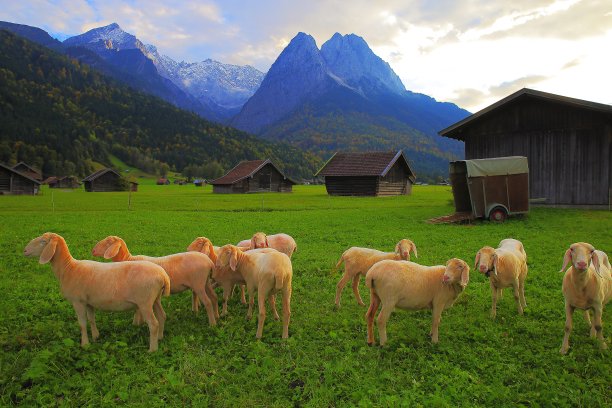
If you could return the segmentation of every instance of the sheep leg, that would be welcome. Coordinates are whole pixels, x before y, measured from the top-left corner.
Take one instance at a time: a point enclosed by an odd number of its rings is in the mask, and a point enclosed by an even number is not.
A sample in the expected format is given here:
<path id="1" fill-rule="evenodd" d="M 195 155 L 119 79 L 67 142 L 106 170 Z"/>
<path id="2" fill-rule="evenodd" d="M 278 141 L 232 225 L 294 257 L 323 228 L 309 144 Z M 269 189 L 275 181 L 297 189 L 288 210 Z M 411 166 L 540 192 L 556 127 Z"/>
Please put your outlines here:
<path id="1" fill-rule="evenodd" d="M 523 315 L 523 308 L 521 304 L 520 297 L 519 282 L 517 278 L 513 283 L 513 293 L 515 301 L 517 305 L 517 308 L 519 315 Z"/>
<path id="2" fill-rule="evenodd" d="M 591 320 L 589 310 L 585 310 L 584 312 L 584 316 L 586 321 L 590 328 L 590 337 L 596 337 L 596 330 Z"/>
<path id="3" fill-rule="evenodd" d="M 160 292 L 154 303 L 153 307 L 153 311 L 157 320 L 159 324 L 158 333 L 158 339 L 162 339 L 164 335 L 164 330 L 166 318 L 166 314 L 162 306 L 161 301 L 162 293 Z"/>
<path id="4" fill-rule="evenodd" d="M 158 347 L 159 323 L 155 316 L 153 310 L 153 306 L 146 305 L 138 306 L 143 319 L 147 324 L 149 328 L 150 334 L 150 341 L 149 352 L 157 351 Z"/>
<path id="5" fill-rule="evenodd" d="M 602 309 L 604 308 L 600 305 L 593 308 L 594 313 L 593 320 L 593 326 L 596 331 L 596 336 L 599 341 L 600 345 L 600 349 L 607 349 L 607 345 L 603 336 Z"/>
<path id="6" fill-rule="evenodd" d="M 192 311 L 193 311 L 197 314 L 199 311 L 199 305 L 200 301 L 196 293 L 194 292 L 192 292 Z"/>
<path id="7" fill-rule="evenodd" d="M 258 289 L 258 307 L 259 311 L 258 316 L 258 323 L 256 337 L 257 339 L 261 339 L 263 333 L 263 329 L 266 317 L 266 308 L 265 304 L 266 298 L 268 294 L 272 288 L 272 284 L 271 284 L 266 281 L 262 281 L 264 282 L 260 282 Z"/>
<path id="8" fill-rule="evenodd" d="M 210 281 L 211 280 L 209 280 L 206 285 L 206 292 L 208 295 L 211 301 L 216 319 L 220 318 L 218 307 L 218 297 L 215 292 Z"/>
<path id="9" fill-rule="evenodd" d="M 73 302 L 73 306 L 77 315 L 78 322 L 81 330 L 81 346 L 85 346 L 89 344 L 87 329 L 87 316 L 86 305 L 78 302 Z"/>
<path id="10" fill-rule="evenodd" d="M 243 304 L 247 304 L 246 298 L 245 295 L 245 285 L 240 285 L 241 293 L 241 303 Z"/>
<path id="11" fill-rule="evenodd" d="M 338 281 L 337 287 L 335 301 L 336 308 L 340 308 L 340 302 L 341 294 L 344 288 L 348 282 L 351 278 L 347 270 L 343 276 L 339 282 Z"/>
<path id="12" fill-rule="evenodd" d="M 528 306 L 526 305 L 525 292 L 525 276 L 521 277 L 523 278 L 519 278 L 519 282 L 520 300 L 521 304 L 523 309 L 524 309 Z"/>
<path id="13" fill-rule="evenodd" d="M 444 305 L 438 305 L 434 304 L 432 312 L 432 321 L 431 340 L 434 344 L 438 343 L 438 331 L 442 312 L 444 308 Z"/>
<path id="14" fill-rule="evenodd" d="M 377 323 L 379 332 L 379 336 L 380 346 L 383 347 L 386 343 L 387 339 L 386 326 L 388 320 L 395 306 L 393 303 L 393 305 L 387 304 L 383 304 L 380 312 L 377 318 Z"/>
<path id="15" fill-rule="evenodd" d="M 279 320 L 280 318 L 278 313 L 276 307 L 275 295 L 271 294 L 272 295 L 269 295 L 268 299 L 271 306 L 272 312 L 273 310 L 273 315 L 275 320 Z"/>
<path id="16" fill-rule="evenodd" d="M 370 306 L 368 310 L 365 315 L 367 323 L 367 341 L 368 345 L 372 345 L 375 343 L 373 323 L 374 323 L 374 318 L 380 304 L 380 299 L 372 288 L 370 292 L 371 293 L 370 300 Z"/>
<path id="17" fill-rule="evenodd" d="M 564 331 L 565 332 L 561 348 L 560 349 L 560 354 L 566 354 L 569 348 L 569 339 L 572 328 L 572 319 L 575 308 L 570 304 L 566 301 L 565 309 L 566 313 L 566 321 Z"/>
<path id="18" fill-rule="evenodd" d="M 250 320 L 252 317 L 254 302 L 254 298 L 255 288 L 253 287 L 248 287 L 247 285 L 247 290 L 249 297 L 248 309 L 247 314 L 247 320 Z"/>
<path id="19" fill-rule="evenodd" d="M 193 293 L 194 291 L 204 304 L 207 314 L 210 327 L 211 326 L 216 326 L 216 321 L 215 314 L 211 300 L 206 292 L 206 284 L 202 284 L 192 289 Z"/>
<path id="20" fill-rule="evenodd" d="M 233 285 L 229 284 L 224 284 L 223 289 L 223 302 L 221 315 L 224 316 L 228 314 L 228 310 L 227 307 L 228 301 L 232 293 L 233 289 Z"/>
<path id="21" fill-rule="evenodd" d="M 140 311 L 137 308 L 134 315 L 132 324 L 136 326 L 139 326 L 143 324 L 144 322 L 141 315 Z"/>
<path id="22" fill-rule="evenodd" d="M 92 338 L 93 341 L 96 341 L 99 337 L 99 332 L 96 325 L 95 316 L 95 310 L 91 305 L 87 305 L 87 316 L 90 326 Z"/>
<path id="23" fill-rule="evenodd" d="M 362 299 L 359 292 L 359 286 L 360 274 L 358 274 L 353 277 L 352 283 L 352 287 L 355 297 L 357 301 L 360 306 L 365 306 L 365 304 Z"/>
<path id="24" fill-rule="evenodd" d="M 288 338 L 288 330 L 290 319 L 291 314 L 290 303 L 292 292 L 292 287 L 288 287 L 283 289 L 282 296 L 283 296 L 282 301 L 283 322 L 283 326 L 282 337 L 283 339 Z"/>
<path id="25" fill-rule="evenodd" d="M 498 288 L 497 291 L 497 296 L 498 300 L 503 298 L 503 290 L 502 288 Z"/>
<path id="26" fill-rule="evenodd" d="M 490 282 L 491 291 L 492 295 L 492 306 L 490 314 L 491 319 L 495 319 L 496 317 L 496 312 L 497 302 L 498 298 L 501 293 L 501 289 L 496 288 L 493 284 L 494 283 Z"/>

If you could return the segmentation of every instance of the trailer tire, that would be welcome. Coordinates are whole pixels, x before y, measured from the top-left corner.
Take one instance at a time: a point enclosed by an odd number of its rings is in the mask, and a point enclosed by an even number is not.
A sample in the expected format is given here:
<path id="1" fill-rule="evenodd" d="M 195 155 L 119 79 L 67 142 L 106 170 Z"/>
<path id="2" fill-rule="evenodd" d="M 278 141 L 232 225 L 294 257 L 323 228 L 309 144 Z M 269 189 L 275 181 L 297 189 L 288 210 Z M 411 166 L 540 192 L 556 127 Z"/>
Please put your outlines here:
<path id="1" fill-rule="evenodd" d="M 506 220 L 508 215 L 506 209 L 500 206 L 497 206 L 492 209 L 489 213 L 489 220 L 492 222 L 502 223 Z"/>

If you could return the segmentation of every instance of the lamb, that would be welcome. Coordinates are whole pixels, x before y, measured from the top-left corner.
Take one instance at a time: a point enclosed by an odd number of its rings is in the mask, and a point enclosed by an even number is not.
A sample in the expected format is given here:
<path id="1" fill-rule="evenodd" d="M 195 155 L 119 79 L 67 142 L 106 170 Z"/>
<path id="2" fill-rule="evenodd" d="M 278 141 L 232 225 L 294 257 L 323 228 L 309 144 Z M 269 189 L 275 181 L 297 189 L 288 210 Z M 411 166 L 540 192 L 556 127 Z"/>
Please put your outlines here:
<path id="1" fill-rule="evenodd" d="M 484 275 L 489 278 L 492 296 L 492 306 L 490 314 L 491 318 L 495 320 L 497 301 L 502 295 L 503 288 L 512 287 L 515 300 L 517 305 L 518 313 L 522 315 L 526 306 L 526 302 L 524 293 L 525 285 L 528 269 L 526 261 L 527 257 L 522 244 L 518 240 L 506 239 L 501 241 L 497 249 L 487 246 L 480 249 L 477 253 L 475 259 L 475 268 Z"/>
<path id="2" fill-rule="evenodd" d="M 360 276 L 365 275 L 372 265 L 381 260 L 410 260 L 410 251 L 412 251 L 415 257 L 418 258 L 416 245 L 410 239 L 402 239 L 396 244 L 394 252 L 384 252 L 368 248 L 352 247 L 346 250 L 341 256 L 335 267 L 337 270 L 344 261 L 345 265 L 345 273 L 338 283 L 336 293 L 335 302 L 336 308 L 340 308 L 340 300 L 342 291 L 348 282 L 352 279 L 352 286 L 355 297 L 359 305 L 365 306 L 359 292 L 359 284 Z"/>
<path id="3" fill-rule="evenodd" d="M 261 339 L 263 332 L 263 328 L 266 316 L 265 299 L 268 298 L 273 309 L 275 319 L 279 319 L 275 307 L 275 294 L 281 291 L 283 298 L 283 323 L 282 338 L 288 338 L 288 329 L 290 317 L 290 302 L 292 291 L 292 265 L 289 257 L 285 254 L 269 248 L 259 249 L 243 252 L 233 245 L 225 245 L 219 251 L 216 265 L 218 269 L 229 266 L 231 270 L 239 272 L 243 276 L 249 296 L 248 320 L 252 317 L 255 289 L 258 293 L 258 303 L 259 311 L 256 338 Z"/>
<path id="4" fill-rule="evenodd" d="M 243 279 L 241 274 L 228 268 L 224 268 L 222 271 L 215 268 L 212 274 L 214 281 L 223 287 L 223 303 L 221 316 L 227 315 L 227 303 L 235 285 L 240 285 L 241 293 L 241 303 L 246 304 L 244 279 Z M 197 251 L 209 256 L 213 263 L 216 263 L 218 253 L 220 248 L 212 245 L 211 241 L 207 238 L 203 237 L 198 237 L 191 243 L 187 249 L 189 251 Z"/>
<path id="5" fill-rule="evenodd" d="M 370 307 L 366 314 L 367 328 L 368 333 L 367 341 L 370 346 L 375 343 L 373 327 L 374 316 L 378 308 L 382 303 L 382 307 L 377 319 L 380 341 L 380 345 L 384 346 L 387 340 L 386 325 L 391 314 L 396 307 L 401 309 L 412 310 L 432 309 L 432 328 L 430 334 L 432 343 L 438 343 L 438 329 L 442 312 L 445 308 L 450 308 L 469 282 L 469 266 L 461 259 L 454 258 L 446 262 L 446 266 L 424 266 L 408 261 L 383 260 L 373 265 L 366 274 L 366 284 L 370 289 L 371 296 Z"/>
<path id="6" fill-rule="evenodd" d="M 164 269 L 150 262 L 142 261 L 120 264 L 112 264 L 83 260 L 75 260 L 71 255 L 64 238 L 57 234 L 48 232 L 30 241 L 23 251 L 26 257 L 39 257 L 40 264 L 50 263 L 52 269 L 59 281 L 61 293 L 73 306 L 77 316 L 81 331 L 81 346 L 89 345 L 87 322 L 89 320 L 93 342 L 100 336 L 95 321 L 95 309 L 107 311 L 123 311 L 137 309 L 148 326 L 150 334 L 149 353 L 158 350 L 158 340 L 163 338 L 164 327 L 166 316 L 161 304 L 161 294 L 169 296 L 171 289 L 170 279 Z"/>
<path id="7" fill-rule="evenodd" d="M 92 251 L 92 256 L 102 256 L 106 259 L 110 259 L 114 262 L 129 261 L 149 261 L 161 266 L 167 273 L 170 278 L 172 294 L 180 293 L 187 289 L 192 289 L 192 309 L 198 312 L 198 296 L 205 305 L 210 326 L 215 326 L 218 313 L 217 297 L 212 288 L 209 277 L 214 266 L 213 262 L 205 255 L 197 252 L 188 252 L 175 254 L 162 257 L 152 257 L 141 255 L 135 256 L 131 255 L 124 240 L 116 236 L 109 236 L 96 244 Z M 134 324 L 139 324 L 141 320 L 138 312 L 134 318 Z"/>
<path id="8" fill-rule="evenodd" d="M 289 235 L 282 233 L 267 236 L 264 232 L 256 232 L 250 240 L 244 240 L 238 243 L 237 246 L 248 249 L 273 248 L 285 254 L 291 258 L 293 253 L 297 251 L 297 245 L 294 239 Z"/>
<path id="9" fill-rule="evenodd" d="M 585 317 L 591 328 L 591 336 L 596 337 L 599 341 L 601 349 L 606 349 L 607 345 L 603 337 L 602 322 L 602 316 L 605 305 L 612 299 L 612 280 L 610 264 L 607 255 L 601 251 L 595 250 L 591 244 L 583 242 L 572 243 L 565 253 L 563 265 L 560 272 L 565 271 L 562 287 L 562 291 L 565 299 L 565 310 L 566 314 L 565 331 L 560 353 L 565 355 L 569 348 L 569 339 L 572 328 L 573 313 L 576 308 L 585 310 Z M 593 320 L 591 325 L 588 310 L 593 310 Z M 566 266 L 571 262 L 571 266 L 566 270 Z"/>

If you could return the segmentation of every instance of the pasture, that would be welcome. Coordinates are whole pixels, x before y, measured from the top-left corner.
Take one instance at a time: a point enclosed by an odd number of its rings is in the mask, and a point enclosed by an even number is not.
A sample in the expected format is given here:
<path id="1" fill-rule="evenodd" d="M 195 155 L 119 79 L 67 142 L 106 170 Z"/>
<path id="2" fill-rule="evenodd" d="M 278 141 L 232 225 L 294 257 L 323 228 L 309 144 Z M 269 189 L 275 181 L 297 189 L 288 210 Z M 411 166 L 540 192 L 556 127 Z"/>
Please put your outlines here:
<path id="1" fill-rule="evenodd" d="M 564 325 L 561 266 L 563 253 L 572 242 L 586 241 L 612 255 L 612 212 L 533 208 L 528 217 L 511 219 L 502 225 L 479 221 L 471 225 L 428 225 L 424 220 L 453 212 L 450 187 L 415 186 L 412 196 L 383 198 L 328 197 L 323 186 L 295 186 L 293 194 L 212 195 L 210 187 L 142 185 L 132 196 L 128 212 L 128 193 L 92 193 L 43 190 L 41 197 L 0 196 L 0 405 L 98 405 L 119 404 L 149 406 L 174 405 L 251 406 L 579 406 L 600 407 L 612 405 L 612 350 L 600 352 L 580 312 L 576 314 L 568 356 L 559 355 Z M 84 350 L 79 345 L 80 334 L 73 307 L 60 296 L 58 283 L 49 266 L 22 256 L 23 248 L 33 238 L 48 230 L 64 236 L 75 259 L 90 259 L 93 245 L 109 234 L 123 237 L 133 254 L 162 255 L 183 251 L 196 236 L 207 236 L 216 245 L 238 242 L 261 230 L 269 233 L 286 232 L 296 239 L 299 251 L 293 256 L 294 280 L 289 340 L 281 341 L 281 323 L 267 317 L 262 341 L 255 340 L 256 319 L 245 321 L 246 308 L 235 295 L 229 302 L 229 313 L 216 328 L 209 328 L 205 313 L 192 314 L 190 292 L 162 299 L 168 318 L 158 353 L 148 354 L 148 328 L 131 326 L 132 313 L 96 313 L 101 338 Z M 394 312 L 387 327 L 389 338 L 386 348 L 366 345 L 365 307 L 358 306 L 349 287 L 344 289 L 340 311 L 333 308 L 335 289 L 342 272 L 332 270 L 343 250 L 354 245 L 392 251 L 399 238 L 411 238 L 418 246 L 419 264 L 442 264 L 451 257 L 463 258 L 472 267 L 477 250 L 509 236 L 523 241 L 530 260 L 526 288 L 527 308 L 524 316 L 518 316 L 510 289 L 505 291 L 494 322 L 489 317 L 491 301 L 488 279 L 472 269 L 469 284 L 454 306 L 442 314 L 439 345 L 430 344 L 431 312 Z M 603 317 L 605 337 L 610 344 L 612 316 L 610 304 Z M 370 298 L 362 278 L 360 290 L 366 304 Z"/>

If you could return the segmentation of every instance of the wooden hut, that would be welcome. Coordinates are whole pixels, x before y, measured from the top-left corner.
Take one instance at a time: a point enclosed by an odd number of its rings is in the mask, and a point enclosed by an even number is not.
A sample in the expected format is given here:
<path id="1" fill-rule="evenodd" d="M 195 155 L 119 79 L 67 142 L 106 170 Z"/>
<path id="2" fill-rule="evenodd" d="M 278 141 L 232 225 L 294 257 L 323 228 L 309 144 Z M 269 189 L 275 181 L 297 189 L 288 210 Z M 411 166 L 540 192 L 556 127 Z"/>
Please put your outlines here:
<path id="1" fill-rule="evenodd" d="M 137 183 L 129 182 L 113 169 L 107 168 L 96 171 L 82 180 L 85 186 L 85 190 L 88 192 L 100 192 L 123 191 L 130 189 L 133 191 L 137 191 Z"/>
<path id="2" fill-rule="evenodd" d="M 6 165 L 0 164 L 0 194 L 29 194 L 34 195 L 39 192 L 41 182 Z"/>
<path id="3" fill-rule="evenodd" d="M 79 188 L 81 184 L 76 176 L 65 176 L 63 177 L 50 177 L 45 180 L 42 184 L 48 184 L 50 188 L 55 188 L 70 189 Z"/>
<path id="4" fill-rule="evenodd" d="M 251 161 L 244 161 L 240 163 L 223 176 L 210 182 L 213 186 L 213 193 L 243 193 L 266 192 L 292 192 L 292 186 L 297 183 L 287 177 L 269 160 L 255 160 Z"/>
<path id="5" fill-rule="evenodd" d="M 335 153 L 315 175 L 315 177 L 324 176 L 326 188 L 329 195 L 352 196 L 377 196 L 406 195 L 411 194 L 412 186 L 416 178 L 403 152 L 400 150 L 396 152 L 357 152 L 351 153 L 343 152 Z"/>
<path id="6" fill-rule="evenodd" d="M 36 180 L 40 182 L 43 180 L 42 173 L 41 171 L 29 165 L 24 162 L 20 162 L 13 166 L 12 169 L 17 171 L 22 174 L 27 176 L 32 179 Z"/>
<path id="7" fill-rule="evenodd" d="M 439 132 L 440 135 L 464 141 L 466 159 L 479 159 L 509 156 L 527 156 L 529 164 L 529 186 L 532 203 L 556 206 L 586 206 L 596 208 L 609 206 L 612 186 L 612 106 L 566 97 L 524 88 Z"/>

